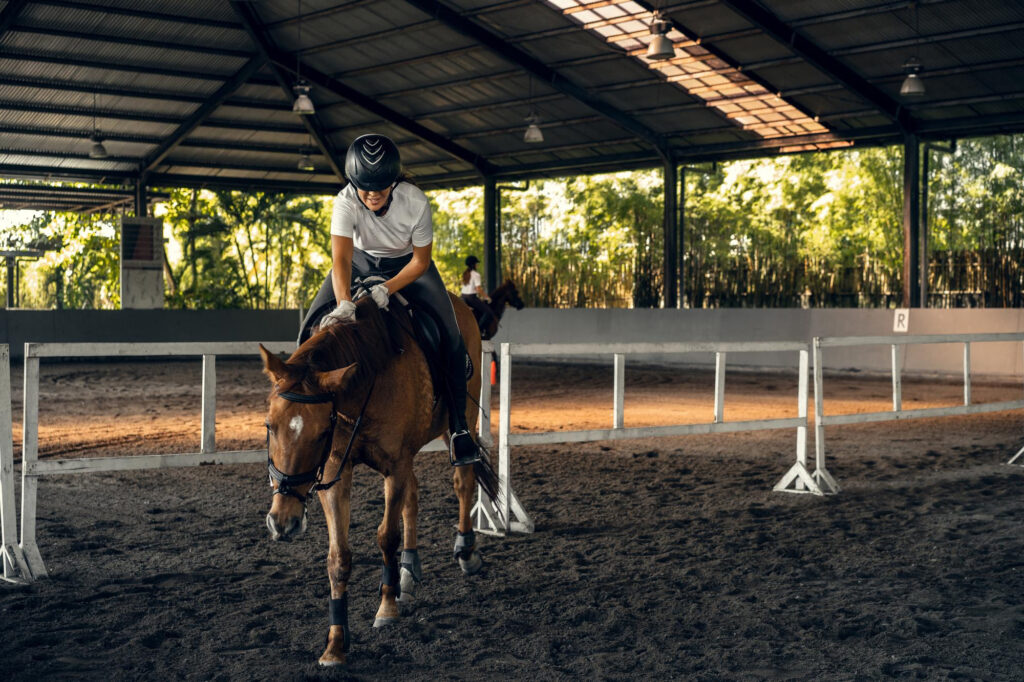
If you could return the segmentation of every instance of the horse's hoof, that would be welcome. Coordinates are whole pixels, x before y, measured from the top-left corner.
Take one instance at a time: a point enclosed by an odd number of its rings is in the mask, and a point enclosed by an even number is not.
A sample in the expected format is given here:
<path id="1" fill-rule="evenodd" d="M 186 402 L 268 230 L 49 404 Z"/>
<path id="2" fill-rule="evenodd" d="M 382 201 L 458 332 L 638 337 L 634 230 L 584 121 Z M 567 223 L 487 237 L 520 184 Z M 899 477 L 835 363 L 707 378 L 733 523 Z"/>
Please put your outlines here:
<path id="1" fill-rule="evenodd" d="M 389 617 L 376 617 L 372 627 L 375 628 L 381 628 L 386 627 L 397 624 L 399 622 L 399 618 Z"/>
<path id="2" fill-rule="evenodd" d="M 340 654 L 336 654 L 325 652 L 318 661 L 318 665 L 321 667 L 333 667 L 345 665 L 346 661 L 345 653 Z"/>
<path id="3" fill-rule="evenodd" d="M 473 575 L 480 571 L 482 567 L 482 559 L 479 552 L 473 551 L 469 559 L 465 560 L 460 557 L 458 560 L 460 568 L 467 575 Z"/>
<path id="4" fill-rule="evenodd" d="M 319 666 L 324 668 L 341 666 L 345 664 L 345 660 L 341 660 L 327 659 L 321 658 L 318 662 Z"/>

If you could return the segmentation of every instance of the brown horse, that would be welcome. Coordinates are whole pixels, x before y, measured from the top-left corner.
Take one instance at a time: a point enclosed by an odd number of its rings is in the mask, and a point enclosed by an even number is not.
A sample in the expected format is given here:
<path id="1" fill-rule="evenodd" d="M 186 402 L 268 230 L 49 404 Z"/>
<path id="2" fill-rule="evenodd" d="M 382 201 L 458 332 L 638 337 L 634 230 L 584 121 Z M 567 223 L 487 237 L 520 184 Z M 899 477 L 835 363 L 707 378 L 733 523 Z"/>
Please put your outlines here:
<path id="1" fill-rule="evenodd" d="M 481 327 L 481 335 L 483 340 L 488 340 L 494 337 L 497 333 L 500 321 L 506 307 L 510 305 L 518 310 L 522 309 L 525 305 L 520 297 L 516 287 L 511 280 L 507 279 L 501 285 L 497 287 L 489 294 L 490 302 L 485 304 L 490 308 L 491 315 Z"/>
<path id="2" fill-rule="evenodd" d="M 413 339 L 408 316 L 400 312 L 383 312 L 368 296 L 357 303 L 356 321 L 336 323 L 314 334 L 285 361 L 260 346 L 265 370 L 273 385 L 268 408 L 268 466 L 275 495 L 265 522 L 274 540 L 289 540 L 306 529 L 306 498 L 316 491 L 325 513 L 329 535 L 328 570 L 331 591 L 329 640 L 319 662 L 324 666 L 344 664 L 350 638 L 347 617 L 347 585 L 353 563 L 348 541 L 352 471 L 356 463 L 366 464 L 384 476 L 385 510 L 376 536 L 382 553 L 381 601 L 373 627 L 395 624 L 399 617 L 399 605 L 412 599 L 421 574 L 417 548 L 418 482 L 413 470 L 413 456 L 430 441 L 446 431 L 448 421 L 444 400 L 437 401 L 425 355 Z M 471 466 L 454 468 L 454 488 L 460 504 L 454 555 L 465 573 L 475 573 L 482 564 L 475 542 L 470 514 L 477 481 L 492 499 L 496 498 L 497 478 L 486 459 Z M 480 336 L 469 310 L 461 301 L 453 300 L 458 323 L 474 366 L 468 385 L 468 396 L 480 395 Z M 467 421 L 472 431 L 478 418 L 475 406 L 467 408 Z"/>

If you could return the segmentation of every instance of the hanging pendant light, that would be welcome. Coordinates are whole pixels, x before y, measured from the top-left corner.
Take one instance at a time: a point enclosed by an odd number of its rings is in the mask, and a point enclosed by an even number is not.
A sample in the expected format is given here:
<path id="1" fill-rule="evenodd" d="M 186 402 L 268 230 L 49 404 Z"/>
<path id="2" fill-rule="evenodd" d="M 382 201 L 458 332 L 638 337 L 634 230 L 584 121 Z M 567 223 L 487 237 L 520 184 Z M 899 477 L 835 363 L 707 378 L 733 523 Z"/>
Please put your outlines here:
<path id="1" fill-rule="evenodd" d="M 89 152 L 89 159 L 103 159 L 108 157 L 108 153 L 103 143 L 103 138 L 98 128 L 96 121 L 96 94 L 93 92 L 93 133 L 90 138 L 92 145 Z"/>
<path id="2" fill-rule="evenodd" d="M 926 93 L 926 88 L 923 80 L 920 75 L 922 68 L 922 64 L 916 55 L 909 58 L 903 65 L 903 70 L 907 74 L 900 87 L 900 95 L 904 97 L 923 97 Z M 915 33 L 917 38 L 917 42 L 920 43 L 919 14 L 918 2 L 913 2 Z"/>
<path id="3" fill-rule="evenodd" d="M 650 33 L 652 37 L 647 50 L 646 55 L 647 59 L 658 61 L 675 58 L 675 50 L 674 45 L 667 35 L 671 27 L 671 23 L 663 19 L 660 13 L 656 12 L 650 25 Z"/>
<path id="4" fill-rule="evenodd" d="M 920 75 L 922 67 L 920 62 L 915 56 L 906 62 L 903 66 L 903 70 L 907 74 L 900 87 L 900 95 L 904 97 L 923 97 L 926 93 L 926 88 L 923 80 Z"/>
<path id="5" fill-rule="evenodd" d="M 298 17 L 297 30 L 296 63 L 296 74 L 297 80 L 292 89 L 295 95 L 292 112 L 301 115 L 311 115 L 315 114 L 315 108 L 309 96 L 311 89 L 310 83 L 301 77 L 300 58 L 302 48 L 301 41 L 301 28 L 302 24 L 301 13 L 301 0 L 298 3 L 297 19 Z"/>
<path id="6" fill-rule="evenodd" d="M 299 150 L 301 155 L 297 165 L 297 169 L 304 171 L 312 171 L 316 169 L 310 156 L 309 147 L 304 147 Z M 311 138 L 309 138 L 310 144 L 311 142 Z"/>
<path id="7" fill-rule="evenodd" d="M 526 119 L 528 126 L 524 134 L 523 140 L 527 143 L 540 143 L 544 141 L 543 133 L 538 124 L 540 120 L 536 113 L 532 112 Z"/>

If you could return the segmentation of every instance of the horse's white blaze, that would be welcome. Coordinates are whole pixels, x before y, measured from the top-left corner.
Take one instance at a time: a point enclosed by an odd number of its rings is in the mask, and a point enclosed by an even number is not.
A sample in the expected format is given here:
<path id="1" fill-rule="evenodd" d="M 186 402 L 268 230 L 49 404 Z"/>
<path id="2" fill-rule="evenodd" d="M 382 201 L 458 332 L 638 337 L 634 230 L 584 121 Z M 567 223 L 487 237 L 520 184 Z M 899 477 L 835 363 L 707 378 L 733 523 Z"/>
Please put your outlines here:
<path id="1" fill-rule="evenodd" d="M 289 423 L 289 427 L 293 433 L 293 440 L 298 440 L 302 430 L 303 426 L 303 420 L 301 415 L 296 415 L 291 419 Z"/>

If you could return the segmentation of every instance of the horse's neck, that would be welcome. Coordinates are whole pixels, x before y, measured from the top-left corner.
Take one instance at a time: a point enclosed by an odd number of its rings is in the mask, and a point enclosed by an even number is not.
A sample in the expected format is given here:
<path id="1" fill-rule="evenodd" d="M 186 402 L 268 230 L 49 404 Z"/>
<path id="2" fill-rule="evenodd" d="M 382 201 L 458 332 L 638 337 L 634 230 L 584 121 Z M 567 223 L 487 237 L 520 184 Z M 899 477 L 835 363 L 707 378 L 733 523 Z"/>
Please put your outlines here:
<path id="1" fill-rule="evenodd" d="M 507 305 L 507 294 L 504 289 L 498 288 L 491 296 L 491 307 L 493 312 L 498 319 L 500 319 Z"/>

